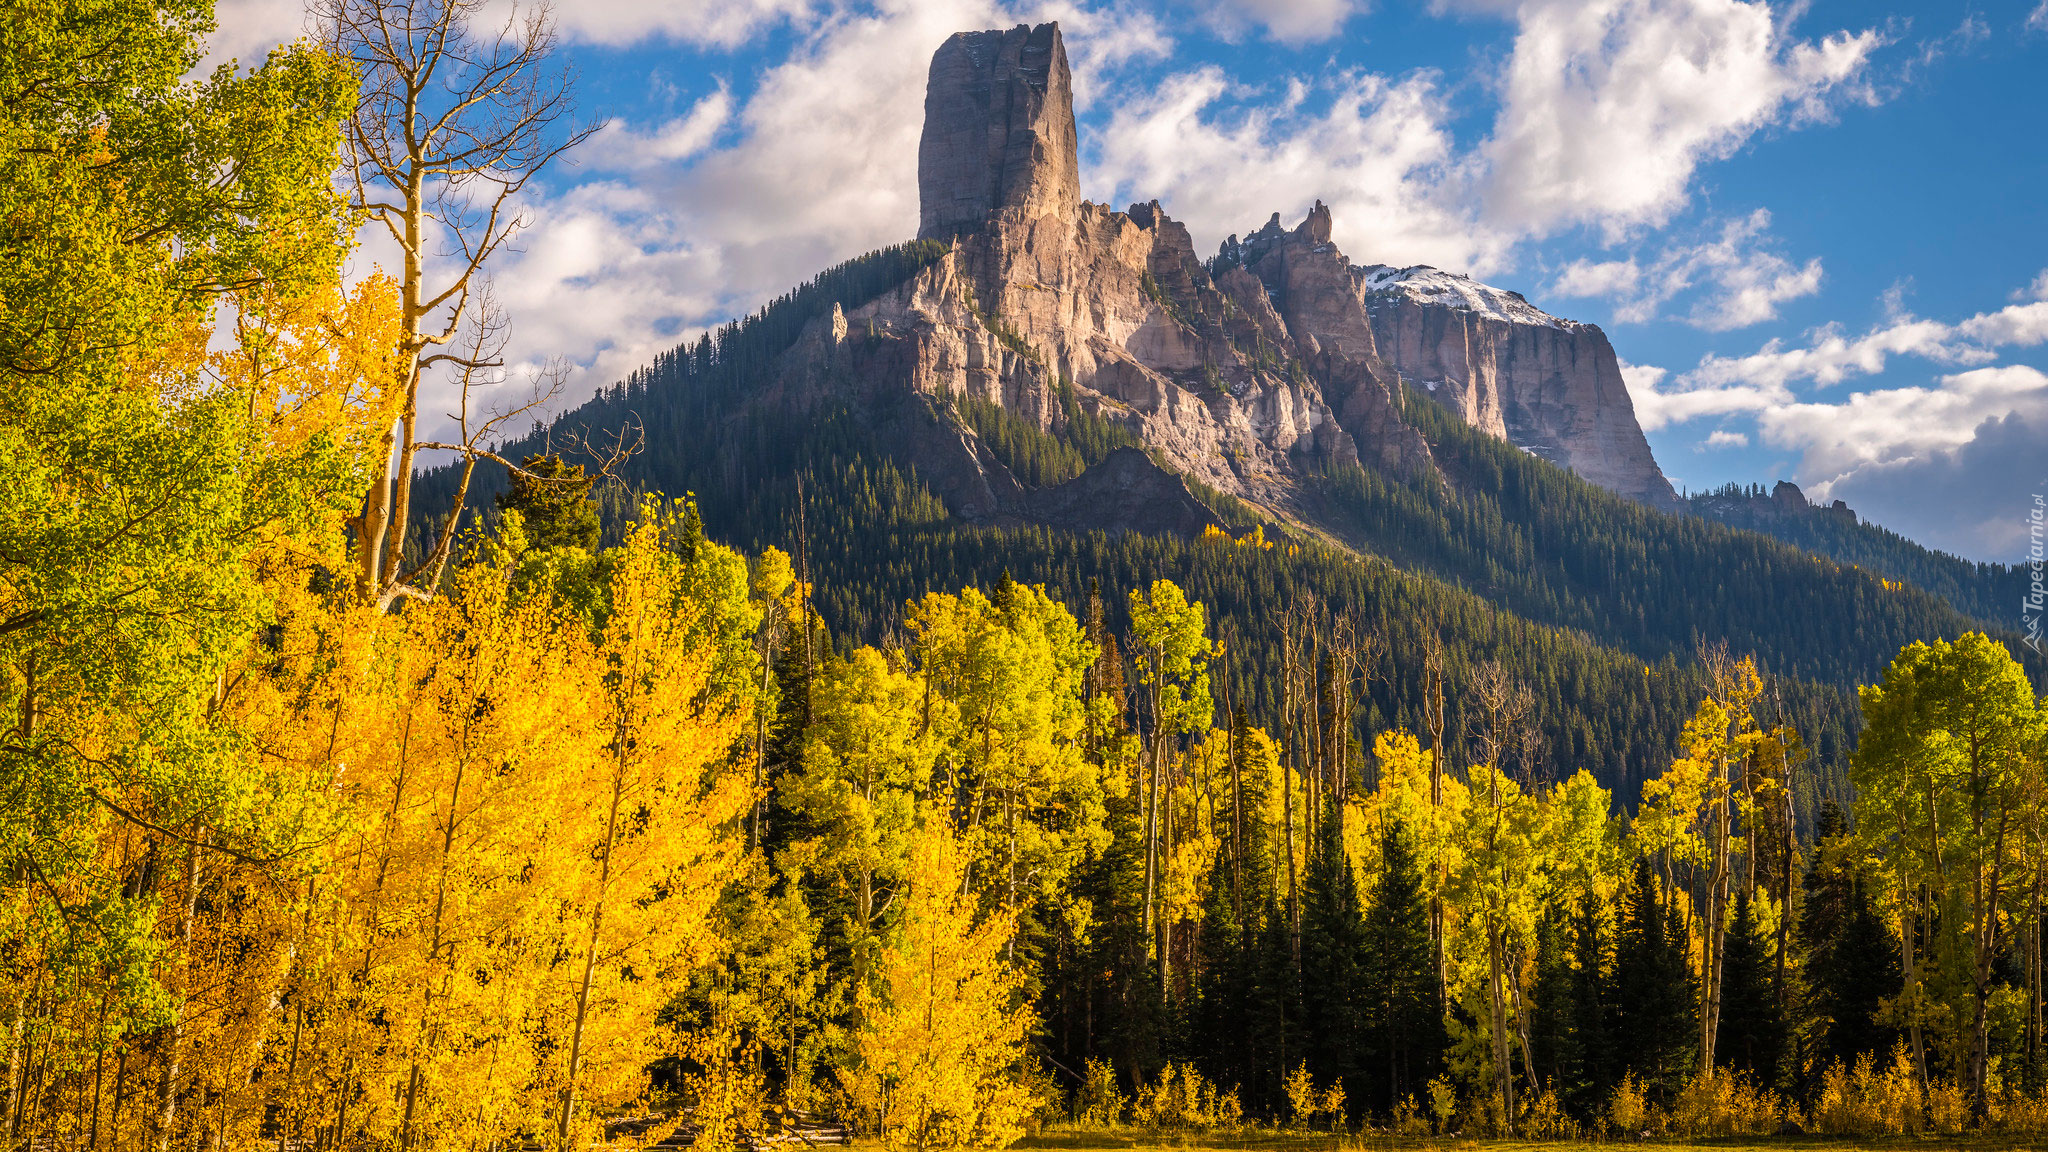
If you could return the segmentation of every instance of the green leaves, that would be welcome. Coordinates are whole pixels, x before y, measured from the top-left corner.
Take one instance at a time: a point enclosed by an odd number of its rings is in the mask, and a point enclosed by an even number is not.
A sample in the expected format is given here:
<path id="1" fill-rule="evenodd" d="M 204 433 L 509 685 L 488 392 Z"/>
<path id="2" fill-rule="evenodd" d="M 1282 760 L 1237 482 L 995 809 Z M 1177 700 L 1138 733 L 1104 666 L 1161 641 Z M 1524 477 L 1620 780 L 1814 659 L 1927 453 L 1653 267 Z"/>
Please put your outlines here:
<path id="1" fill-rule="evenodd" d="M 0 18 L 0 478 L 0 705 L 9 721 L 0 750 L 0 850 L 8 891 L 61 911 L 20 929 L 31 940 L 59 923 L 76 963 L 115 966 L 112 983 L 139 1021 L 157 1013 L 147 979 L 150 884 L 120 872 L 144 844 L 111 855 L 99 831 L 124 825 L 152 844 L 222 844 L 274 855 L 297 826 L 241 739 L 219 720 L 233 662 L 272 613 L 266 576 L 297 567 L 279 541 L 318 536 L 331 505 L 324 494 L 348 468 L 329 434 L 274 441 L 261 378 L 211 375 L 206 351 L 221 304 L 261 313 L 258 291 L 296 293 L 333 284 L 349 227 L 331 187 L 339 123 L 353 86 L 340 64 L 304 46 L 281 49 L 252 74 L 225 67 L 196 83 L 182 79 L 199 60 L 210 4 L 25 1 Z"/>

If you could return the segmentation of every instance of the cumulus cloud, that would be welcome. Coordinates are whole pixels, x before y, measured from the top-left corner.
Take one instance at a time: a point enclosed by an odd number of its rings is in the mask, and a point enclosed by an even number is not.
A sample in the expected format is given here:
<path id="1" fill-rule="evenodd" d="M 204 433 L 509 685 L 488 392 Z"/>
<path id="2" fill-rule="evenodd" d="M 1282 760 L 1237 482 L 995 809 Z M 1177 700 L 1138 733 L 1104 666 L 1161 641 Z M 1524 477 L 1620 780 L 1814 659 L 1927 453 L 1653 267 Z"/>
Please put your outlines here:
<path id="1" fill-rule="evenodd" d="M 1495 82 L 1501 104 L 1490 134 L 1475 147 L 1459 148 L 1450 127 L 1456 113 L 1435 75 L 1388 77 L 1358 71 L 1269 93 L 1240 88 L 1217 66 L 1177 73 L 1135 94 L 1098 137 L 1105 179 L 1117 198 L 1172 194 L 1168 209 L 1210 235 L 1252 228 L 1276 207 L 1290 220 L 1317 197 L 1331 204 L 1340 245 L 1362 259 L 1400 264 L 1424 262 L 1486 274 L 1513 266 L 1517 245 L 1573 227 L 1590 225 L 1614 242 L 1666 223 L 1687 204 L 1696 169 L 1739 148 L 1761 130 L 1818 119 L 1843 98 L 1870 98 L 1859 80 L 1884 37 L 1873 30 L 1799 41 L 1764 0 L 1444 0 L 1448 10 L 1505 18 L 1517 26 L 1512 48 Z M 1694 282 L 1713 287 L 1686 319 L 1722 331 L 1773 317 L 1780 302 L 1817 291 L 1822 266 L 1795 263 L 1762 243 L 1768 213 L 1728 221 L 1725 235 L 1651 261 L 1583 262 L 1566 270 L 1559 283 L 1578 294 L 1631 293 L 1645 315 Z M 1295 203 L 1274 203 L 1274 189 L 1294 189 Z"/>
<path id="2" fill-rule="evenodd" d="M 2008 346 L 2028 347 L 2048 340 L 2048 300 L 2038 300 L 1976 315 L 1953 324 L 1901 314 L 1859 336 L 1849 336 L 1836 324 L 1815 329 L 1805 347 L 1787 347 L 1775 339 L 1757 353 L 1739 357 L 1706 356 L 1697 367 L 1679 379 L 1680 386 L 1690 391 L 1738 386 L 1756 387 L 1771 395 L 1788 396 L 1790 383 L 1806 381 L 1828 387 L 1854 376 L 1881 373 L 1893 356 L 1907 355 L 1957 365 L 1985 364 L 1998 357 L 1997 348 Z"/>
<path id="3" fill-rule="evenodd" d="M 807 16 L 814 10 L 808 0 L 578 0 L 555 8 L 563 35 L 576 40 L 612 46 L 628 45 L 652 37 L 709 47 L 732 48 L 770 28 Z"/>
<path id="4" fill-rule="evenodd" d="M 698 100 L 687 113 L 641 131 L 622 120 L 611 121 L 584 145 L 576 160 L 584 167 L 606 171 L 632 171 L 648 169 L 685 160 L 707 149 L 718 132 L 732 120 L 733 100 L 727 87 L 721 83 L 715 92 Z"/>
<path id="5" fill-rule="evenodd" d="M 1428 262 L 1483 271 L 1502 265 L 1510 240 L 1473 220 L 1453 191 L 1469 178 L 1446 125 L 1449 114 L 1433 75 L 1422 73 L 1398 80 L 1352 71 L 1315 86 L 1298 81 L 1276 99 L 1235 84 L 1220 67 L 1207 66 L 1173 75 L 1119 108 L 1097 138 L 1098 163 L 1085 174 L 1090 192 L 1112 203 L 1158 197 L 1206 243 L 1257 228 L 1277 209 L 1291 226 L 1318 197 L 1331 206 L 1338 245 L 1358 258 L 1397 264 Z"/>
<path id="6" fill-rule="evenodd" d="M 1702 163 L 1732 154 L 1761 129 L 1826 116 L 1832 99 L 1867 96 L 1855 83 L 1884 38 L 1874 30 L 1830 35 L 1818 41 L 1796 40 L 1763 0 L 1524 0 L 1511 6 L 1492 0 L 1464 0 L 1452 6 L 1510 12 L 1519 26 L 1501 85 L 1501 112 L 1486 147 L 1485 211 L 1496 223 L 1538 236 L 1573 225 L 1596 227 L 1616 239 L 1644 226 L 1661 226 L 1687 203 L 1693 175 Z"/>
<path id="7" fill-rule="evenodd" d="M 2041 448 L 2048 440 L 2048 421 L 2038 407 L 1985 418 L 1954 448 L 1865 465 L 1814 486 L 1817 492 L 1860 509 L 1882 509 L 1886 526 L 1928 546 L 1975 559 L 2013 561 L 2024 558 L 2029 547 L 2028 516 L 2036 493 L 2048 492 L 2048 469 Z"/>
<path id="8" fill-rule="evenodd" d="M 1255 29 L 1281 43 L 1300 44 L 1327 39 L 1339 32 L 1350 18 L 1367 10 L 1366 0 L 1224 0 L 1214 4 L 1183 3 L 1220 35 L 1233 40 Z"/>
<path id="9" fill-rule="evenodd" d="M 2003 349 L 2048 343 L 2048 297 L 1946 323 L 1896 311 L 1884 323 L 1857 337 L 1832 325 L 1813 330 L 1806 345 L 1791 348 L 1774 339 L 1756 353 L 1736 358 L 1707 354 L 1694 369 L 1674 377 L 1665 368 L 1624 363 L 1620 366 L 1641 426 L 1648 432 L 1706 417 L 1754 415 L 1766 442 L 1807 449 L 1807 466 L 1826 478 L 1852 463 L 1882 462 L 1898 455 L 1957 448 L 1981 420 L 2024 406 L 2019 398 L 2034 396 L 2040 372 L 2022 365 L 1990 366 Z M 1795 395 L 1793 384 L 1832 386 L 1858 376 L 1878 374 L 1899 355 L 1967 369 L 1942 378 L 1940 388 L 1906 388 L 1859 393 L 1844 402 L 1824 402 Z M 1896 294 L 1887 293 L 1892 310 L 1898 307 Z"/>
<path id="10" fill-rule="evenodd" d="M 1744 433 L 1726 430 L 1715 430 L 1700 445 L 1705 449 L 1714 449 L 1748 447 L 1749 437 Z"/>
<path id="11" fill-rule="evenodd" d="M 1758 424 L 1767 443 L 1803 452 L 1798 476 L 1817 498 L 1843 499 L 1853 506 L 1882 508 L 1885 524 L 1925 544 L 1972 557 L 2010 559 L 2017 556 L 2025 528 L 2021 505 L 2048 484 L 2048 466 L 2041 447 L 2048 434 L 2048 374 L 2022 364 L 1975 369 L 1942 377 L 1937 387 L 1916 387 L 1855 394 L 1842 404 L 1793 404 L 1763 414 Z"/>
<path id="12" fill-rule="evenodd" d="M 1767 234 L 1771 216 L 1761 207 L 1745 217 L 1723 222 L 1715 238 L 1699 243 L 1670 245 L 1646 266 L 1632 256 L 1625 260 L 1593 261 L 1582 258 L 1568 263 L 1551 283 L 1550 292 L 1566 297 L 1605 297 L 1614 302 L 1616 321 L 1640 323 L 1658 318 L 1664 303 L 1698 286 L 1706 290 L 1682 319 L 1696 327 L 1721 332 L 1776 318 L 1778 303 L 1817 293 L 1822 279 L 1822 263 L 1817 257 L 1797 266 L 1770 245 Z"/>
<path id="13" fill-rule="evenodd" d="M 1940 377 L 1937 386 L 1896 388 L 1852 394 L 1842 403 L 1803 402 L 1780 405 L 1759 414 L 1758 426 L 1766 443 L 1803 450 L 1806 475 L 1832 478 L 1866 465 L 1923 457 L 1927 453 L 1953 450 L 1970 441 L 1982 421 L 2019 411 L 2033 417 L 2048 416 L 2048 375 L 2027 365 L 2004 365 L 1973 369 Z"/>
<path id="14" fill-rule="evenodd" d="M 1700 418 L 1751 417 L 1762 444 L 1799 453 L 1795 476 L 1813 495 L 1880 510 L 1887 526 L 1935 547 L 1978 558 L 2011 558 L 2016 529 L 2006 499 L 2048 486 L 2048 457 L 2040 449 L 2048 430 L 2048 373 L 2027 364 L 1992 364 L 2002 350 L 2048 343 L 2048 298 L 2036 298 L 1950 323 L 1897 314 L 1861 336 L 1849 337 L 1833 326 L 1817 330 L 1803 347 L 1787 348 L 1774 341 L 1747 358 L 1706 357 L 1694 370 L 1675 376 L 1661 367 L 1622 363 L 1621 370 L 1644 429 L 1651 431 Z M 1859 391 L 1838 399 L 1794 392 L 1794 383 L 1827 386 L 1882 371 L 1897 356 L 1909 356 L 1953 367 L 1927 384 Z M 1723 429 L 1709 434 L 1700 449 L 1738 446 L 1740 434 Z"/>
<path id="15" fill-rule="evenodd" d="M 246 68 L 260 64 L 274 46 L 295 40 L 311 31 L 305 12 L 305 0 L 218 0 L 215 10 L 216 31 L 207 40 L 208 55 L 201 65 L 202 72 L 233 59 Z"/>

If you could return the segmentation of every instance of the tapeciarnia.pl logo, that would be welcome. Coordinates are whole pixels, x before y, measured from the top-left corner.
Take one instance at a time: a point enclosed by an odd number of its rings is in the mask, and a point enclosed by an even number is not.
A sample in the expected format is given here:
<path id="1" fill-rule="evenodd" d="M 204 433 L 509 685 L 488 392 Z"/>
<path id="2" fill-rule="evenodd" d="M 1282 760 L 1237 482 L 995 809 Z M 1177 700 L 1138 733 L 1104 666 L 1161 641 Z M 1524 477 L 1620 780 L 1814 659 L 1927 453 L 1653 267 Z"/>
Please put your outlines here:
<path id="1" fill-rule="evenodd" d="M 2028 561 L 2031 579 L 2029 591 L 2022 604 L 2022 618 L 2025 634 L 2024 642 L 2038 654 L 2044 651 L 2043 625 L 2044 607 L 2048 607 L 2048 546 L 2048 502 L 2041 493 L 2035 493 L 2029 515 L 2029 529 L 2030 547 Z"/>

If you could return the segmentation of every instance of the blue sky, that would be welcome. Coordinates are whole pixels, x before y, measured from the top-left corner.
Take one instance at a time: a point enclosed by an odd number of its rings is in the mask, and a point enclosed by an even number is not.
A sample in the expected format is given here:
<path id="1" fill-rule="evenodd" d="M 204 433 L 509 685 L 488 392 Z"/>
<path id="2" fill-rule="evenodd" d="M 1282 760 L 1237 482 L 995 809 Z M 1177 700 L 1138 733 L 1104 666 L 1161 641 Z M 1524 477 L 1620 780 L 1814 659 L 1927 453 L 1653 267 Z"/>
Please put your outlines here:
<path id="1" fill-rule="evenodd" d="M 1206 251 L 1278 213 L 1291 225 L 1317 197 L 1333 205 L 1337 243 L 1356 263 L 1428 263 L 1515 289 L 1555 314 L 1603 325 L 1621 357 L 1658 462 L 1683 487 L 1788 479 L 1926 543 L 1981 560 L 2022 558 L 2032 497 L 2048 485 L 2048 0 L 1974 4 L 1735 0 L 1240 0 L 1208 5 L 965 0 L 566 0 L 556 9 L 585 110 L 611 125 L 534 191 L 529 232 L 496 276 L 522 360 L 567 359 L 578 392 L 615 379 L 661 348 L 755 306 L 829 264 L 915 233 L 915 155 L 926 63 L 948 32 L 1059 18 L 1075 70 L 1084 195 L 1118 205 L 1157 198 Z M 222 0 L 216 52 L 248 58 L 302 26 L 293 0 Z"/>

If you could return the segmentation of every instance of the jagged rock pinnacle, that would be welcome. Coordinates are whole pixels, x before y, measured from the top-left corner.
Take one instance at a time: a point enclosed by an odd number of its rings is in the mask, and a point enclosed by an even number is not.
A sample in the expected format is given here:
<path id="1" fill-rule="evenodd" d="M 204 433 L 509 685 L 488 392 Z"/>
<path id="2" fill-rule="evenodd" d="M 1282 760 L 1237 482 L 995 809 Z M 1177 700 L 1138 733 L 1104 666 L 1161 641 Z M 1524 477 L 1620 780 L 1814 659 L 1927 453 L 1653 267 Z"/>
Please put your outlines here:
<path id="1" fill-rule="evenodd" d="M 1071 217 L 1080 203 L 1070 72 L 1057 22 L 1039 25 L 953 34 L 933 55 L 927 87 L 924 128 L 919 150 L 920 236 L 941 238 L 980 231 L 991 215 L 1002 211 L 1024 221 L 1048 215 Z"/>

